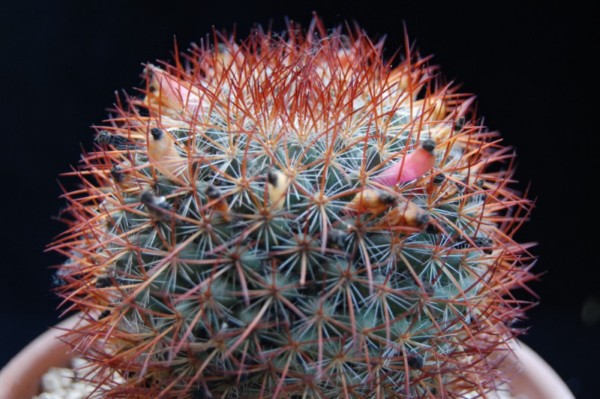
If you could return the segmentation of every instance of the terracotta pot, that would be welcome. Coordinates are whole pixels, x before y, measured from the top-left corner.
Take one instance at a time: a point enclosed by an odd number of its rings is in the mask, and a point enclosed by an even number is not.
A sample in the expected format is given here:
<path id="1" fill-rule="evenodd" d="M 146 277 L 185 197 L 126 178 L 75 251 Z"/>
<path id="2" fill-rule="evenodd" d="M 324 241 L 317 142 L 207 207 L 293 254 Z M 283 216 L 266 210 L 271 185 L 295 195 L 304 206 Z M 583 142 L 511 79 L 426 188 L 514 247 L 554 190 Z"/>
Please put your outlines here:
<path id="1" fill-rule="evenodd" d="M 508 356 L 501 365 L 501 368 L 510 381 L 510 385 L 511 391 L 515 399 L 574 399 L 574 395 L 570 391 L 566 385 L 557 374 L 537 353 L 520 341 L 515 341 L 511 346 L 513 350 L 513 354 Z"/>
<path id="2" fill-rule="evenodd" d="M 75 315 L 57 325 L 58 328 L 50 329 L 32 342 L 11 360 L 0 372 L 0 399 L 30 399 L 38 393 L 41 376 L 52 366 L 67 366 L 72 355 L 67 344 L 56 338 L 62 334 L 62 329 L 72 327 L 81 320 Z M 574 397 L 564 383 L 549 365 L 527 346 L 520 342 L 515 342 L 513 349 L 514 355 L 507 356 L 500 366 L 511 380 L 510 385 L 514 399 L 570 399 Z"/>
<path id="3" fill-rule="evenodd" d="M 82 321 L 78 314 L 63 321 L 39 336 L 16 355 L 9 362 L 0 372 L 0 399 L 30 399 L 39 392 L 41 378 L 50 367 L 66 367 L 73 356 L 67 343 L 56 338 L 63 334 L 65 328 L 71 328 Z"/>

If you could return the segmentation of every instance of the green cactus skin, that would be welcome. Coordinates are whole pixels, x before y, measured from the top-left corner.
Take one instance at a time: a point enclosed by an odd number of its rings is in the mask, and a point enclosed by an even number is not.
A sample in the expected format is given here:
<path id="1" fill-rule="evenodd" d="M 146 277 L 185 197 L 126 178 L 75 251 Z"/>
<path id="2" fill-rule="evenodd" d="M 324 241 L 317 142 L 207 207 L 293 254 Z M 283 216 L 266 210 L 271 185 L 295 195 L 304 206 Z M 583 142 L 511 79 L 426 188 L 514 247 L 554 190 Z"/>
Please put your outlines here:
<path id="1" fill-rule="evenodd" d="M 257 28 L 243 43 L 217 34 L 213 45 L 195 46 L 172 64 L 147 65 L 142 94 L 118 103 L 110 120 L 98 131 L 95 150 L 84 155 L 80 168 L 70 174 L 78 183 L 78 189 L 66 191 L 68 228 L 51 246 L 69 259 L 58 271 L 65 284 L 58 290 L 70 310 L 81 310 L 89 324 L 73 329 L 78 351 L 96 366 L 96 381 L 110 382 L 115 371 L 123 380 L 98 395 L 115 398 L 453 398 L 472 392 L 483 397 L 497 386 L 496 353 L 506 349 L 506 342 L 519 332 L 509 326 L 530 304 L 515 299 L 509 292 L 531 279 L 532 255 L 512 238 L 529 214 L 533 204 L 511 189 L 515 152 L 501 144 L 499 135 L 480 125 L 472 110 L 473 96 L 457 93 L 453 86 L 443 84 L 427 60 L 409 52 L 396 67 L 382 59 L 382 42 L 373 42 L 361 31 L 326 30 L 316 16 L 306 32 L 293 25 L 280 36 Z"/>

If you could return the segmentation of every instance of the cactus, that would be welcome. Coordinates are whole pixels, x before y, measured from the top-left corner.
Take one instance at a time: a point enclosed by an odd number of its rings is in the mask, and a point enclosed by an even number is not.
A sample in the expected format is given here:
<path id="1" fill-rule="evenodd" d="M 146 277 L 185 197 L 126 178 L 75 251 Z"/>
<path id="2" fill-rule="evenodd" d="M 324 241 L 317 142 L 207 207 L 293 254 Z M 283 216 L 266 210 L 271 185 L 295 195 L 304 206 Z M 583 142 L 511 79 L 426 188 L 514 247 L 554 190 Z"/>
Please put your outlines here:
<path id="1" fill-rule="evenodd" d="M 473 111 L 473 96 L 457 92 L 453 84 L 445 84 L 428 59 L 409 50 L 399 63 L 383 60 L 383 41 L 372 42 L 360 28 L 326 30 L 317 16 L 305 31 L 292 23 L 281 36 L 257 27 L 244 42 L 215 32 L 214 40 L 193 47 L 170 64 L 146 65 L 142 93 L 118 101 L 110 119 L 97 130 L 95 149 L 83 156 L 80 167 L 67 174 L 79 182 L 76 190 L 65 190 L 67 229 L 51 246 L 69 259 L 57 271 L 63 283 L 58 290 L 70 310 L 80 310 L 87 322 L 70 331 L 79 352 L 95 366 L 95 381 L 109 387 L 98 394 L 116 398 L 389 398 L 464 397 L 466 392 L 484 397 L 498 386 L 497 356 L 520 330 L 510 325 L 529 305 L 510 293 L 531 279 L 532 254 L 512 238 L 532 209 L 532 203 L 512 189 L 515 153 L 501 144 L 499 135 L 486 129 Z"/>

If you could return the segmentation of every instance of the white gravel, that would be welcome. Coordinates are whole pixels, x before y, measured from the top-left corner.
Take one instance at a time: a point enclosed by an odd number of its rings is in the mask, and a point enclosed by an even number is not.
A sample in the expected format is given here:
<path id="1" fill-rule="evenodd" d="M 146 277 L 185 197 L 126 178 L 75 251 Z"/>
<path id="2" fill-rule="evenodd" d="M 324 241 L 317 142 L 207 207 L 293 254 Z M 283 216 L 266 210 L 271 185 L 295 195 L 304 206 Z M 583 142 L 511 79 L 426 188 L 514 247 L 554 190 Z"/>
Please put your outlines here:
<path id="1" fill-rule="evenodd" d="M 94 392 L 97 387 L 84 380 L 90 376 L 88 375 L 89 369 L 88 364 L 85 360 L 78 358 L 74 358 L 70 368 L 63 368 L 53 367 L 42 377 L 41 384 L 41 389 L 42 393 L 33 397 L 32 399 L 77 399 L 102 398 L 99 391 Z"/>

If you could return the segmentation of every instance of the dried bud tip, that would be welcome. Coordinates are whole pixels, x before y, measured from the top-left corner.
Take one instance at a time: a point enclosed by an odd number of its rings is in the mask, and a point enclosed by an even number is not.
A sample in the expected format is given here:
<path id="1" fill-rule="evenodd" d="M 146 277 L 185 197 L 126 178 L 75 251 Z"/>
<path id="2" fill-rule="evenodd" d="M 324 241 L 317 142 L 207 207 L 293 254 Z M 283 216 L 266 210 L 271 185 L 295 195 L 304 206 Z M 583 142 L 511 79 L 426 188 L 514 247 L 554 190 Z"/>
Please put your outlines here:
<path id="1" fill-rule="evenodd" d="M 478 237 L 474 239 L 474 244 L 481 249 L 484 253 L 490 255 L 493 251 L 493 242 L 490 238 L 484 237 Z"/>
<path id="2" fill-rule="evenodd" d="M 123 182 L 125 177 L 121 167 L 115 165 L 111 168 L 110 173 L 113 179 L 118 183 L 122 183 Z"/>
<path id="3" fill-rule="evenodd" d="M 219 189 L 216 187 L 212 185 L 210 185 L 206 188 L 205 192 L 206 196 L 211 199 L 217 199 L 221 197 L 221 193 Z"/>
<path id="4" fill-rule="evenodd" d="M 111 312 L 109 309 L 105 309 L 105 310 L 101 312 L 97 319 L 97 320 L 101 320 L 109 316 Z"/>
<path id="5" fill-rule="evenodd" d="M 438 228 L 435 224 L 429 223 L 430 220 L 428 220 L 425 230 L 426 233 L 429 234 L 436 234 L 440 232 Z"/>
<path id="6" fill-rule="evenodd" d="M 112 279 L 108 276 L 104 275 L 97 278 L 95 286 L 97 287 L 95 288 L 105 288 L 111 286 L 112 286 Z"/>
<path id="7" fill-rule="evenodd" d="M 466 123 L 466 119 L 463 117 L 461 117 L 457 119 L 454 125 L 454 130 L 457 131 L 461 131 L 465 125 Z"/>
<path id="8" fill-rule="evenodd" d="M 216 186 L 210 185 L 205 190 L 206 197 L 213 201 L 217 201 L 213 205 L 213 209 L 221 213 L 221 215 L 225 221 L 230 221 L 231 217 L 229 214 L 229 208 L 227 203 L 220 190 Z"/>
<path id="9" fill-rule="evenodd" d="M 171 220 L 171 216 L 172 210 L 170 204 L 166 200 L 165 196 L 157 197 L 150 191 L 149 190 L 142 192 L 140 199 L 143 204 L 147 207 L 149 212 L 155 217 L 163 222 L 167 222 Z"/>
<path id="10" fill-rule="evenodd" d="M 106 130 L 102 130 L 97 133 L 97 134 L 94 139 L 95 142 L 99 144 L 109 144 L 111 140 L 112 135 L 107 131 Z"/>
<path id="11" fill-rule="evenodd" d="M 154 205 L 155 203 L 155 198 L 154 194 L 150 191 L 144 191 L 141 195 L 140 199 L 143 204 L 147 206 Z"/>
<path id="12" fill-rule="evenodd" d="M 424 226 L 429 225 L 430 220 L 430 216 L 428 214 L 424 213 L 423 213 L 419 215 L 418 215 L 416 219 L 417 224 L 420 226 Z"/>
<path id="13" fill-rule="evenodd" d="M 274 186 L 277 186 L 278 178 L 278 174 L 274 171 L 269 169 L 267 172 L 267 175 L 266 175 L 268 183 Z"/>
<path id="14" fill-rule="evenodd" d="M 105 130 L 99 131 L 94 140 L 97 144 L 102 146 L 107 145 L 113 146 L 116 150 L 133 150 L 138 149 L 138 146 L 127 138 L 110 132 Z"/>
<path id="15" fill-rule="evenodd" d="M 435 141 L 431 140 L 432 139 L 428 139 L 422 142 L 422 148 L 429 152 L 429 153 L 433 153 L 433 152 L 435 149 L 436 145 Z"/>
<path id="16" fill-rule="evenodd" d="M 152 128 L 150 131 L 150 132 L 152 136 L 155 140 L 159 140 L 164 136 L 164 132 L 162 129 L 158 128 Z"/>
<path id="17" fill-rule="evenodd" d="M 444 173 L 440 173 L 434 176 L 433 183 L 436 185 L 441 185 L 446 179 L 446 177 Z"/>
<path id="18" fill-rule="evenodd" d="M 407 355 L 407 362 L 409 366 L 409 367 L 419 370 L 423 368 L 424 362 L 423 358 L 420 355 L 413 353 Z"/>
<path id="19" fill-rule="evenodd" d="M 386 205 L 394 205 L 397 203 L 398 199 L 397 197 L 387 192 L 379 192 L 378 194 L 379 198 L 378 198 L 380 202 Z"/>
<path id="20" fill-rule="evenodd" d="M 333 229 L 328 233 L 327 238 L 327 246 L 331 248 L 338 249 L 343 249 L 345 240 L 348 235 L 347 233 L 341 230 L 337 229 Z"/>

